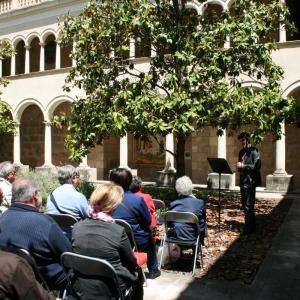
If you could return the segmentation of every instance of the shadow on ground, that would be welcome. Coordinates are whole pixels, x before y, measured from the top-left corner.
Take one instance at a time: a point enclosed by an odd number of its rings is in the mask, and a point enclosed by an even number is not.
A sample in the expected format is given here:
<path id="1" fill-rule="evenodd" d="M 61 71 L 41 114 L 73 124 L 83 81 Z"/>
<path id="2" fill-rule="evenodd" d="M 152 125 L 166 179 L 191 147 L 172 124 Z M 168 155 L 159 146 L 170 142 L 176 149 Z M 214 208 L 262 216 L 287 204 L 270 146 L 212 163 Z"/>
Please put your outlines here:
<path id="1" fill-rule="evenodd" d="M 270 211 L 267 210 L 268 202 L 273 200 L 260 200 L 257 218 L 257 229 L 256 233 L 249 236 L 241 237 L 237 233 L 241 231 L 243 225 L 242 221 L 234 220 L 224 217 L 221 227 L 220 236 L 225 232 L 235 232 L 237 237 L 227 250 L 219 258 L 201 277 L 193 279 L 185 290 L 181 293 L 177 299 L 253 299 L 253 281 L 271 246 L 272 242 L 291 206 L 293 201 L 290 196 L 286 196 Z M 222 211 L 226 212 L 226 216 L 236 216 L 236 211 L 241 209 L 236 199 L 233 201 L 225 201 Z M 175 272 L 191 272 L 192 264 L 191 260 L 184 259 L 171 266 Z M 218 207 L 214 200 L 209 208 L 217 211 Z M 215 223 L 212 227 L 219 225 Z M 204 264 L 206 263 L 204 257 Z"/>

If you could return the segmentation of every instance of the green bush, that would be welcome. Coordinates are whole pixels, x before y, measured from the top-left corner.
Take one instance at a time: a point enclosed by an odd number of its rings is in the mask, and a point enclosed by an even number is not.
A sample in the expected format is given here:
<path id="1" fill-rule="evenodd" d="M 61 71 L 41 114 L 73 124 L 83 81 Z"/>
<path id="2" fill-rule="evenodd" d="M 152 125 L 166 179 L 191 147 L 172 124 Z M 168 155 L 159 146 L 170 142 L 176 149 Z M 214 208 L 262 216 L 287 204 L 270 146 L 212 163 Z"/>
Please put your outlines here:
<path id="1" fill-rule="evenodd" d="M 57 175 L 53 173 L 48 173 L 46 174 L 41 172 L 37 172 L 33 170 L 29 170 L 31 171 L 22 171 L 18 172 L 17 177 L 18 178 L 28 178 L 34 180 L 41 194 L 42 198 L 42 206 L 46 206 L 47 198 L 50 193 L 60 185 L 57 178 Z"/>
<path id="2" fill-rule="evenodd" d="M 78 189 L 78 191 L 85 195 L 85 196 L 89 202 L 89 200 L 91 195 L 95 188 L 94 184 L 84 180 L 83 181 L 82 180 Z"/>
<path id="3" fill-rule="evenodd" d="M 172 201 L 178 198 L 177 191 L 173 188 L 169 188 L 150 186 L 144 186 L 142 189 L 144 193 L 148 193 L 149 194 L 155 199 L 159 199 L 164 201 L 167 207 L 168 206 L 169 206 Z M 194 189 L 193 192 L 194 196 L 205 201 L 211 196 L 216 196 L 217 192 L 216 191 L 208 190 L 202 190 Z"/>

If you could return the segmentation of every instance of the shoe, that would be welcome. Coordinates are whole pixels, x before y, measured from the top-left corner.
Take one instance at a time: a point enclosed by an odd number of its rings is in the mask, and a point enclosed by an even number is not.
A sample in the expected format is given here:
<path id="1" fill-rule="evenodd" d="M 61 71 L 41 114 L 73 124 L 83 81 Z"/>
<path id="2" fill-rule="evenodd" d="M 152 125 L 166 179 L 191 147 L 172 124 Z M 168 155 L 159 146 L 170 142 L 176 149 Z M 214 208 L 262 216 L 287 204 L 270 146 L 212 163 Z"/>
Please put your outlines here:
<path id="1" fill-rule="evenodd" d="M 153 273 L 149 273 L 149 279 L 154 279 L 160 276 L 161 276 L 161 272 L 162 271 L 158 270 L 157 271 Z"/>

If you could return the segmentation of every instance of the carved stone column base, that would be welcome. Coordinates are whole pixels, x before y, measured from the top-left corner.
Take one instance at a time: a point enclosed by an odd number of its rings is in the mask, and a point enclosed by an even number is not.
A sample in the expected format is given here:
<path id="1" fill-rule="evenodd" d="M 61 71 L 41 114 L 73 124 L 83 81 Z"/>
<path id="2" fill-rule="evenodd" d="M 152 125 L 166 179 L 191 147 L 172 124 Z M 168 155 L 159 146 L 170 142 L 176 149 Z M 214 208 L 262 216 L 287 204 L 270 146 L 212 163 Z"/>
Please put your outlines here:
<path id="1" fill-rule="evenodd" d="M 42 175 L 52 174 L 56 174 L 57 172 L 57 168 L 53 165 L 44 165 L 42 166 L 37 167 L 36 166 L 35 171 L 44 174 Z"/>
<path id="2" fill-rule="evenodd" d="M 176 172 L 172 171 L 157 171 L 156 174 L 157 174 L 156 178 L 156 182 L 157 186 L 174 187 L 177 176 Z"/>
<path id="3" fill-rule="evenodd" d="M 97 179 L 97 168 L 93 168 L 86 166 L 79 166 L 77 169 L 79 172 L 82 178 L 87 181 L 96 181 Z"/>
<path id="4" fill-rule="evenodd" d="M 17 172 L 18 173 L 22 173 L 29 172 L 29 167 L 28 165 L 24 165 L 20 163 L 14 163 L 14 166 Z"/>
<path id="5" fill-rule="evenodd" d="M 236 177 L 235 173 L 231 174 L 221 174 L 221 189 L 232 189 L 235 187 Z M 219 174 L 217 173 L 210 173 L 208 174 L 207 183 L 207 187 L 211 189 L 218 189 L 219 187 Z"/>
<path id="6" fill-rule="evenodd" d="M 272 191 L 276 191 L 287 192 L 292 190 L 293 188 L 293 175 L 279 174 L 281 175 L 273 173 L 275 174 L 266 175 L 266 190 Z"/>

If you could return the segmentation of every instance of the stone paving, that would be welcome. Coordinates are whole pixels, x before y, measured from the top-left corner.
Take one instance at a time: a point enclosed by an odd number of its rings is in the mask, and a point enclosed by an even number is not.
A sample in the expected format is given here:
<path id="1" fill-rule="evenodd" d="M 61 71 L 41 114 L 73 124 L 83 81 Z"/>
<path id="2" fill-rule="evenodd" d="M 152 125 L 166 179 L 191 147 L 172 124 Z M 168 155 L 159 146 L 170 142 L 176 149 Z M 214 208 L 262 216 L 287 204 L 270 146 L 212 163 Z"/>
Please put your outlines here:
<path id="1" fill-rule="evenodd" d="M 144 288 L 145 295 L 144 300 L 173 300 L 178 299 L 182 300 L 201 299 L 217 300 L 221 299 L 270 300 L 292 300 L 300 299 L 300 194 L 290 194 L 283 196 L 277 193 L 258 193 L 258 197 L 263 198 L 286 197 L 294 199 L 292 205 L 283 223 L 274 239 L 271 247 L 264 261 L 261 266 L 255 279 L 251 285 L 247 285 L 237 282 L 203 279 L 195 279 L 188 275 L 178 274 L 170 272 L 162 272 L 162 276 L 154 280 L 148 280 L 148 287 Z"/>

